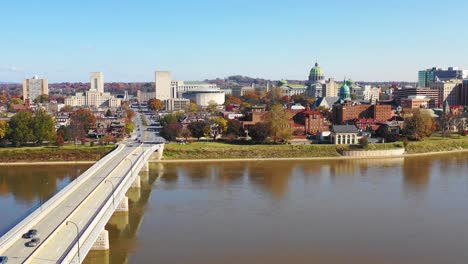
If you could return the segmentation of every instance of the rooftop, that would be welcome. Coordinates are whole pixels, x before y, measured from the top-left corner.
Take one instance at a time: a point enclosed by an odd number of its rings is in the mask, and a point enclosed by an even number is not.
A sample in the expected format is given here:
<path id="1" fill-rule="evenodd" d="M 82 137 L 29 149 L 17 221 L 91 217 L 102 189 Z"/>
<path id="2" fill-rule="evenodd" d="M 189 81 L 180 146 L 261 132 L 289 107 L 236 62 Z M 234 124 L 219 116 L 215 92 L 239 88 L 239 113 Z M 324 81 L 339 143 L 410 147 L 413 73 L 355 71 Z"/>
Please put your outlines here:
<path id="1" fill-rule="evenodd" d="M 333 125 L 332 127 L 332 131 L 336 133 L 358 133 L 358 128 L 354 125 Z"/>

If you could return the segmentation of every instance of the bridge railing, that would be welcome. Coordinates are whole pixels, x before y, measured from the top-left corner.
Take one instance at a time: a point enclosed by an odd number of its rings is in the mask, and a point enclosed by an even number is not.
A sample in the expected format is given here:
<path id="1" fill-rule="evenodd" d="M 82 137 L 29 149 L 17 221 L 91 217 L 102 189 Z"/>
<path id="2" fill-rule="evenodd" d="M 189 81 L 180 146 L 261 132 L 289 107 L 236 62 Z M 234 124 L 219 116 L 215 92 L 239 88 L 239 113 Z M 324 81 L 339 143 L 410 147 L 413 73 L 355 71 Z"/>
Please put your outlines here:
<path id="1" fill-rule="evenodd" d="M 58 263 L 74 263 L 79 261 L 76 258 L 79 249 L 81 256 L 85 256 L 91 249 L 94 243 L 102 230 L 104 230 L 105 226 L 114 212 L 115 210 L 113 201 L 114 199 L 120 202 L 123 198 L 138 174 L 140 170 L 145 164 L 156 148 L 154 147 L 150 147 L 141 155 L 133 165 L 119 181 L 113 191 L 107 195 L 105 201 L 98 207 L 93 215 L 90 219 L 81 229 L 78 235 L 68 247 L 57 262 Z M 78 240 L 80 243 L 80 248 L 78 249 Z"/>
<path id="2" fill-rule="evenodd" d="M 97 162 L 77 178 L 65 187 L 46 202 L 25 218 L 15 226 L 9 231 L 4 234 L 0 239 L 0 252 L 5 250 L 16 240 L 18 236 L 22 236 L 24 232 L 32 228 L 37 222 L 41 220 L 43 216 L 47 214 L 54 208 L 59 204 L 71 193 L 90 177 L 94 172 L 100 168 L 107 162 L 123 150 L 124 146 L 120 144 L 116 149 Z"/>

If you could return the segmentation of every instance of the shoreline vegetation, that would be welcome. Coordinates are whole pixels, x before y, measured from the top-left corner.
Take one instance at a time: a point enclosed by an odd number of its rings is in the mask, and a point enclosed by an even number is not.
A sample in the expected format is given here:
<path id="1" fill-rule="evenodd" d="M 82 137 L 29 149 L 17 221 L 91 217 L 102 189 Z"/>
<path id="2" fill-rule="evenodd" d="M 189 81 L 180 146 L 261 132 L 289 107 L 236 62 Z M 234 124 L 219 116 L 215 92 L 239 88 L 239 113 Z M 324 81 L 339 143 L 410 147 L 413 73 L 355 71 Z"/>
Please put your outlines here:
<path id="1" fill-rule="evenodd" d="M 170 143 L 165 146 L 163 160 L 157 162 L 195 162 L 218 161 L 281 160 L 315 160 L 338 159 L 386 158 L 389 156 L 376 157 L 343 157 L 340 152 L 346 150 L 360 151 L 373 150 L 390 150 L 404 147 L 402 142 L 379 144 L 371 144 L 364 150 L 360 146 L 338 145 L 323 145 L 319 144 L 305 145 L 238 145 L 214 142 L 196 142 L 187 144 Z M 88 164 L 93 163 L 101 158 L 114 149 L 116 145 L 102 146 L 93 146 L 69 145 L 61 148 L 51 147 L 0 148 L 0 165 L 27 165 L 50 164 Z M 406 154 L 392 157 L 403 157 L 410 156 L 440 154 L 454 152 L 468 151 L 468 137 L 448 138 L 435 137 L 426 140 L 409 142 L 406 148 Z"/>
<path id="2" fill-rule="evenodd" d="M 275 160 L 302 159 L 341 159 L 368 158 L 366 157 L 343 157 L 339 152 L 349 150 L 355 151 L 378 150 L 389 150 L 393 149 L 404 148 L 403 142 L 388 143 L 382 144 L 371 144 L 365 149 L 360 148 L 360 146 L 340 145 L 323 145 L 319 144 L 307 145 L 233 145 L 221 143 L 212 143 L 193 143 L 184 145 L 174 144 L 166 144 L 164 151 L 164 157 L 161 162 L 181 161 L 224 160 L 246 160 L 271 159 Z M 406 147 L 406 156 L 418 154 L 432 154 L 448 152 L 468 150 L 468 137 L 455 138 L 457 139 L 437 138 L 433 138 L 422 141 L 416 141 L 410 142 Z"/>
<path id="3" fill-rule="evenodd" d="M 15 164 L 24 163 L 27 165 L 33 165 L 51 163 L 59 164 L 68 163 L 94 163 L 106 155 L 114 149 L 116 145 L 95 146 L 83 145 L 66 145 L 62 147 L 49 146 L 33 147 L 22 147 L 0 148 L 0 164 Z"/>

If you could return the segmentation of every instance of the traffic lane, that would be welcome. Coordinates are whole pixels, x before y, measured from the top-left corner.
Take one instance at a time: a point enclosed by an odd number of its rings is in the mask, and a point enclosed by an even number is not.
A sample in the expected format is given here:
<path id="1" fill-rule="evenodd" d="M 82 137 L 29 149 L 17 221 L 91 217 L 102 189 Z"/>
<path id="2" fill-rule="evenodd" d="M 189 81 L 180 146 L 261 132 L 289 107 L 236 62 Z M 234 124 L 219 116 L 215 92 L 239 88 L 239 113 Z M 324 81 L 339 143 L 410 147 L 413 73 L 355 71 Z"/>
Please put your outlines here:
<path id="1" fill-rule="evenodd" d="M 72 193 L 59 205 L 41 219 L 33 228 L 38 230 L 39 237 L 44 238 L 51 234 L 51 233 L 65 218 L 69 214 L 70 214 L 73 210 L 86 195 L 91 192 L 93 188 L 102 180 L 102 175 L 108 173 L 127 156 L 135 148 L 124 148 L 115 158 L 111 160 L 101 168 L 86 181 L 81 184 L 79 188 Z M 0 255 L 7 255 L 10 259 L 10 263 L 22 263 L 26 257 L 30 255 L 34 250 L 36 248 L 29 248 L 24 245 L 29 240 L 23 239 L 20 234 L 16 242 L 12 246 L 2 253 Z M 27 230 L 23 231 L 27 233 Z"/>

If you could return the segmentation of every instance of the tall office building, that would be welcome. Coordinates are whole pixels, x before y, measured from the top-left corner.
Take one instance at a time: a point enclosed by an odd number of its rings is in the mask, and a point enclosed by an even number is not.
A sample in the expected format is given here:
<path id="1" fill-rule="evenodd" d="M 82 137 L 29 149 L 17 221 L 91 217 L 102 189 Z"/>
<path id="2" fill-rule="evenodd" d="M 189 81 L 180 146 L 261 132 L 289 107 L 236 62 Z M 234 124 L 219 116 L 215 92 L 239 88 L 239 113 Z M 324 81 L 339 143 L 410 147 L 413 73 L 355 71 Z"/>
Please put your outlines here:
<path id="1" fill-rule="evenodd" d="M 171 72 L 169 71 L 156 71 L 155 74 L 155 94 L 157 99 L 162 100 L 167 100 L 176 97 L 175 92 L 171 87 Z"/>
<path id="2" fill-rule="evenodd" d="M 464 79 L 468 78 L 468 70 L 462 70 L 456 67 L 449 67 L 445 69 L 433 67 L 433 68 L 421 71 L 418 72 L 418 87 L 428 87 L 430 82 L 443 81 L 447 81 L 457 79 Z"/>
<path id="3" fill-rule="evenodd" d="M 460 90 L 459 104 L 464 106 L 468 106 L 468 79 L 464 80 L 462 86 Z"/>
<path id="4" fill-rule="evenodd" d="M 92 72 L 90 75 L 90 91 L 96 91 L 102 93 L 104 93 L 104 76 L 102 72 Z"/>
<path id="5" fill-rule="evenodd" d="M 38 76 L 35 76 L 30 79 L 25 79 L 23 82 L 23 98 L 26 102 L 26 100 L 30 100 L 31 101 L 35 99 L 39 96 L 45 94 L 49 94 L 48 84 L 48 80 L 46 79 L 39 79 Z"/>
<path id="6" fill-rule="evenodd" d="M 453 106 L 458 105 L 459 105 L 459 93 L 462 87 L 461 86 L 462 81 L 457 79 L 452 79 L 448 81 L 442 81 L 438 80 L 434 82 L 429 82 L 429 87 L 434 90 L 438 90 L 438 103 L 439 103 L 438 107 L 442 107 L 445 103 L 447 101 L 449 105 Z"/>

